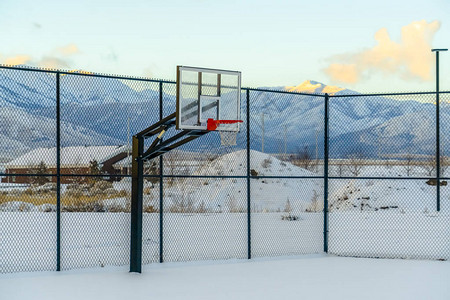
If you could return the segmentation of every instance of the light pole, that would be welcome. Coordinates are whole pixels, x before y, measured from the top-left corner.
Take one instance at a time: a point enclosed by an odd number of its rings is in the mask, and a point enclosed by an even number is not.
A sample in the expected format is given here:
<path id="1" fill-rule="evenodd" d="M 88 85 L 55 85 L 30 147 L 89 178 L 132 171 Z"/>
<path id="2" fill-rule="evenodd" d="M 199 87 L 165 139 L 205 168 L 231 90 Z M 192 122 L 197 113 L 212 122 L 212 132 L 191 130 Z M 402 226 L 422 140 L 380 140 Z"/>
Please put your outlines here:
<path id="1" fill-rule="evenodd" d="M 264 153 L 264 142 L 265 130 L 264 117 L 265 113 L 263 111 L 261 114 L 262 133 L 262 153 Z"/>
<path id="2" fill-rule="evenodd" d="M 440 115 L 439 108 L 440 101 L 439 92 L 439 52 L 448 51 L 448 49 L 432 49 L 431 51 L 436 53 L 436 171 L 437 203 L 437 211 L 440 211 L 440 122 L 439 113 Z"/>

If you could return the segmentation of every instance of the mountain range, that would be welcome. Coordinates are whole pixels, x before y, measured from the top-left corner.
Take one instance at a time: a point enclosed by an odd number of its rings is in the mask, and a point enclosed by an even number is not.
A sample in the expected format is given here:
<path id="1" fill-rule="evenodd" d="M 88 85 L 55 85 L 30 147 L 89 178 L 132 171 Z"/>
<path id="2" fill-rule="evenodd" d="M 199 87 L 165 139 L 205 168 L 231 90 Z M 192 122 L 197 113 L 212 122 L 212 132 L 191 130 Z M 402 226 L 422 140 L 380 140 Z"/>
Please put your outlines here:
<path id="1" fill-rule="evenodd" d="M 331 97 L 329 101 L 329 119 L 330 157 L 343 157 L 354 152 L 361 152 L 370 157 L 390 156 L 400 153 L 433 154 L 435 143 L 435 114 L 434 95 L 384 97 L 378 96 L 362 96 L 357 92 L 312 81 L 307 81 L 295 87 L 272 87 L 267 89 L 307 93 L 342 95 L 353 95 L 348 97 Z M 63 75 L 60 79 L 61 146 L 88 145 L 115 145 L 128 143 L 131 135 L 142 130 L 159 120 L 159 96 L 158 83 L 74 75 Z M 51 147 L 56 145 L 56 76 L 50 73 L 1 69 L 0 75 L 0 161 L 7 161 L 37 147 Z M 277 153 L 294 153 L 308 149 L 311 155 L 323 156 L 324 116 L 324 97 L 319 96 L 256 91 L 250 91 L 250 121 L 251 149 L 262 150 L 264 141 L 264 152 Z M 218 135 L 207 135 L 183 147 L 189 151 L 219 151 L 220 142 Z M 175 111 L 175 85 L 165 83 L 163 91 L 163 116 Z M 444 149 L 450 141 L 444 133 L 450 131 L 450 106 L 441 106 L 441 142 Z M 243 125 L 237 139 L 237 149 L 246 148 L 246 126 Z M 242 105 L 241 116 L 245 118 L 245 101 L 241 101 Z"/>

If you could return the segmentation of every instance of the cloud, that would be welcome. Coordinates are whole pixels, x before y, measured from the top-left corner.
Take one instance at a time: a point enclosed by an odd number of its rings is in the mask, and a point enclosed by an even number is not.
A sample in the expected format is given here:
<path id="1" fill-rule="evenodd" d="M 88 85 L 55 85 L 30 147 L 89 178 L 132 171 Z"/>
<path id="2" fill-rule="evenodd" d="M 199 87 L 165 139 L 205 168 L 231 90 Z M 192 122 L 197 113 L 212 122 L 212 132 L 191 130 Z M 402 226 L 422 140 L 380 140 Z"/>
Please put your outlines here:
<path id="1" fill-rule="evenodd" d="M 79 48 L 74 44 L 70 44 L 63 47 L 57 48 L 53 50 L 48 54 L 40 58 L 36 58 L 25 54 L 6 57 L 2 57 L 0 60 L 0 63 L 8 65 L 29 65 L 38 67 L 55 69 L 60 68 L 70 68 L 70 61 L 68 57 L 75 54 L 80 53 Z"/>
<path id="2" fill-rule="evenodd" d="M 31 57 L 27 55 L 18 55 L 6 58 L 1 62 L 7 65 L 19 65 L 28 63 L 31 61 Z"/>
<path id="3" fill-rule="evenodd" d="M 40 67 L 52 69 L 65 68 L 69 68 L 69 66 L 68 62 L 62 59 L 55 57 L 47 56 L 45 57 L 44 57 L 36 64 Z"/>
<path id="4" fill-rule="evenodd" d="M 80 52 L 78 47 L 74 44 L 73 43 L 68 45 L 67 45 L 63 47 L 57 49 L 57 52 L 65 56 L 68 56 L 79 53 Z"/>
<path id="5" fill-rule="evenodd" d="M 391 39 L 386 28 L 382 28 L 376 32 L 374 37 L 377 43 L 373 48 L 368 49 L 355 53 L 339 55 L 332 57 L 329 66 L 324 70 L 330 77 L 334 81 L 351 84 L 360 81 L 367 73 L 372 71 L 381 72 L 388 74 L 397 74 L 406 79 L 418 79 L 426 81 L 432 79 L 433 54 L 431 52 L 431 44 L 435 34 L 440 29 L 440 21 L 434 21 L 429 23 L 424 20 L 414 22 L 401 28 L 401 37 L 400 42 L 396 42 Z"/>
<path id="6" fill-rule="evenodd" d="M 148 67 L 144 68 L 143 73 L 142 71 L 143 77 L 152 78 L 153 78 L 153 74 L 152 69 L 153 68 Z"/>

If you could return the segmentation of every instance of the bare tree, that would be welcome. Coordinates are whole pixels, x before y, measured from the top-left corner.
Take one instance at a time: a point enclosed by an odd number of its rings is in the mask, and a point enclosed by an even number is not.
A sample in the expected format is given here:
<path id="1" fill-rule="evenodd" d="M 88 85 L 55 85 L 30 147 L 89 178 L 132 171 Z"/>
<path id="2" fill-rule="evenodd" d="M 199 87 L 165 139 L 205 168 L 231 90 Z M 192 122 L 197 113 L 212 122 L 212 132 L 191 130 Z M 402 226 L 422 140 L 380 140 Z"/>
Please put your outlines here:
<path id="1" fill-rule="evenodd" d="M 89 162 L 89 175 L 94 175 L 90 177 L 89 176 L 88 181 L 89 183 L 94 184 L 103 178 L 99 177 L 98 176 L 102 174 L 102 171 L 100 166 L 97 160 L 93 160 Z"/>
<path id="2" fill-rule="evenodd" d="M 323 201 L 319 200 L 319 195 L 315 189 L 313 192 L 313 195 L 310 203 L 306 209 L 305 212 L 318 212 L 323 211 L 324 205 Z"/>
<path id="3" fill-rule="evenodd" d="M 366 155 L 361 151 L 359 150 L 355 150 L 357 151 L 352 152 L 347 155 L 347 158 L 348 162 L 347 167 L 350 173 L 355 176 L 359 176 L 361 173 L 363 166 L 364 165 L 366 160 Z"/>
<path id="4" fill-rule="evenodd" d="M 69 180 L 71 183 L 76 184 L 82 184 L 86 182 L 86 177 L 81 175 L 87 174 L 85 166 L 84 169 L 82 164 L 81 164 L 79 158 L 73 165 L 70 169 L 70 174 L 74 175 Z"/>
<path id="5" fill-rule="evenodd" d="M 178 156 L 175 152 L 171 152 L 164 156 L 164 169 L 166 174 L 171 175 L 175 175 L 177 168 L 179 164 L 179 160 Z M 173 186 L 175 178 L 174 177 L 170 177 L 169 176 L 168 181 L 169 186 Z"/>
<path id="6" fill-rule="evenodd" d="M 431 156 L 425 160 L 422 164 L 421 166 L 425 171 L 428 176 L 435 176 L 436 174 L 436 170 L 437 166 L 436 162 L 436 158 L 435 156 L 431 157 Z M 444 176 L 445 173 L 450 165 L 450 161 L 449 157 L 444 156 L 440 156 L 440 177 Z"/>
<path id="7" fill-rule="evenodd" d="M 344 168 L 344 162 L 341 160 L 337 160 L 332 164 L 338 169 L 336 170 L 337 176 L 341 177 L 343 176 Z"/>
<path id="8" fill-rule="evenodd" d="M 414 167 L 414 156 L 411 154 L 407 154 L 405 157 L 404 165 L 403 165 L 406 172 L 406 175 L 409 177 L 411 174 Z"/>
<path id="9" fill-rule="evenodd" d="M 289 198 L 287 200 L 283 211 L 288 213 L 292 212 L 292 208 L 290 203 Z"/>
<path id="10" fill-rule="evenodd" d="M 42 185 L 50 181 L 48 177 L 42 175 L 45 175 L 49 173 L 48 169 L 44 161 L 41 161 L 34 169 L 34 171 L 32 168 L 32 173 L 38 175 L 32 178 L 32 183 L 39 185 Z"/>
<path id="11" fill-rule="evenodd" d="M 238 206 L 238 202 L 234 196 L 228 196 L 228 198 L 225 204 L 226 204 L 227 208 L 228 208 L 228 212 L 233 213 L 238 213 L 242 211 L 242 209 Z"/>
<path id="12" fill-rule="evenodd" d="M 159 175 L 160 170 L 159 165 L 159 159 L 153 159 L 145 164 L 144 167 L 144 172 L 143 170 L 144 175 Z M 146 177 L 145 179 L 150 182 L 154 184 L 158 182 L 159 181 L 159 177 Z"/>
<path id="13" fill-rule="evenodd" d="M 436 173 L 436 159 L 434 156 L 430 156 L 424 160 L 421 165 L 422 169 L 426 172 L 427 176 L 434 176 Z"/>
<path id="14" fill-rule="evenodd" d="M 307 146 L 306 145 L 303 149 L 299 149 L 295 158 L 294 164 L 299 166 L 307 170 L 314 170 L 315 166 L 316 166 L 316 162 L 315 160 L 310 153 Z"/>
<path id="15" fill-rule="evenodd" d="M 445 156 L 441 156 L 440 163 L 440 176 L 443 177 L 444 177 L 447 170 L 450 164 L 450 157 Z"/>

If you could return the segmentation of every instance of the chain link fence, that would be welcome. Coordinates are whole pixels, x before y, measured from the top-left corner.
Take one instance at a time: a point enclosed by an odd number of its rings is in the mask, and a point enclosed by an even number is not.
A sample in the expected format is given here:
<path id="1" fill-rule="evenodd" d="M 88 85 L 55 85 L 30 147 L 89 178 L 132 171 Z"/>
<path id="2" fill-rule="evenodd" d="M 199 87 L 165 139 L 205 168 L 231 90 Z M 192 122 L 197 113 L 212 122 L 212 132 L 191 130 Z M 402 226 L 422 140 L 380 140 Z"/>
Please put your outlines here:
<path id="1" fill-rule="evenodd" d="M 449 260 L 450 256 L 450 192 L 447 183 L 450 178 L 450 140 L 446 133 L 450 132 L 450 92 L 440 93 L 440 123 L 436 124 L 436 93 L 415 93 L 364 95 L 340 91 L 333 94 L 292 92 L 280 90 L 243 88 L 241 95 L 241 116 L 244 121 L 235 146 L 220 146 L 220 137 L 215 131 L 144 164 L 142 263 L 146 264 L 155 262 L 245 258 L 327 252 L 344 256 Z M 0 273 L 69 269 L 130 264 L 131 145 L 132 135 L 175 112 L 176 84 L 169 81 L 2 66 L 0 70 L 0 216 Z M 440 158 L 436 156 L 436 147 L 440 147 Z"/>

